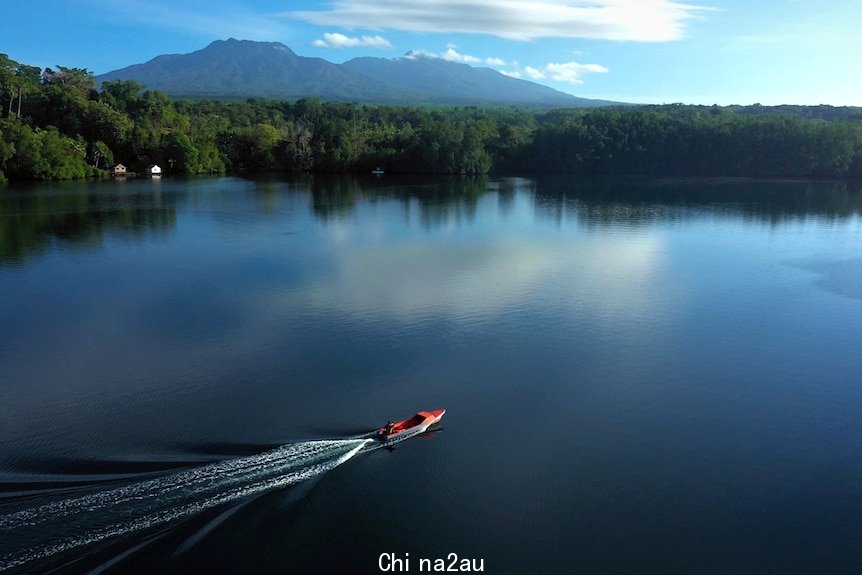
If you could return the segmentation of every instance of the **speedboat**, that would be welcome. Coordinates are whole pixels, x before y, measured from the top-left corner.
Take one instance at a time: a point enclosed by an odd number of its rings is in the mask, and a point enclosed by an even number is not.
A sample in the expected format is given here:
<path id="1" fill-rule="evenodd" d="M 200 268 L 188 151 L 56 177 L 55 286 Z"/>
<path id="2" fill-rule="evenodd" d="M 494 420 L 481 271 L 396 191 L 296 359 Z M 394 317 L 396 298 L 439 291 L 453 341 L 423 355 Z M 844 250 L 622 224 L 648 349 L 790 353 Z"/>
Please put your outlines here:
<path id="1" fill-rule="evenodd" d="M 439 423 L 446 410 L 441 409 L 433 411 L 422 411 L 418 412 L 413 416 L 404 420 L 389 424 L 377 430 L 376 435 L 377 439 L 387 445 L 396 443 L 425 432 L 432 426 Z"/>

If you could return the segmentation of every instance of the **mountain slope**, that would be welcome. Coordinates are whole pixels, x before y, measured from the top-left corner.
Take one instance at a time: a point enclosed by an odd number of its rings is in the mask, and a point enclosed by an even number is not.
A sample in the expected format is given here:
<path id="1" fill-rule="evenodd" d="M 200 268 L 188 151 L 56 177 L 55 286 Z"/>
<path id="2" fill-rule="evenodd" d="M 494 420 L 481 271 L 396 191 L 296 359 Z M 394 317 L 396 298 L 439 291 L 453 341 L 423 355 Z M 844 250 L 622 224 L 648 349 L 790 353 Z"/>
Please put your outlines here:
<path id="1" fill-rule="evenodd" d="M 426 94 L 430 102 L 451 103 L 463 103 L 468 101 L 478 103 L 578 106 L 596 106 L 612 104 L 604 101 L 579 98 L 536 83 L 510 77 L 488 68 L 475 68 L 465 64 L 450 62 L 437 58 L 408 54 L 405 58 L 391 59 L 364 57 L 345 62 L 343 66 L 362 73 L 401 90 L 413 90 Z"/>
<path id="2" fill-rule="evenodd" d="M 326 100 L 406 104 L 425 103 L 518 105 L 570 107 L 606 105 L 610 102 L 578 98 L 535 83 L 509 77 L 487 68 L 477 68 L 433 58 L 409 55 L 399 59 L 360 58 L 338 65 L 322 59 L 299 56 L 282 43 L 260 42 L 230 40 L 216 41 L 201 50 L 187 54 L 161 55 L 149 61 L 97 76 L 98 83 L 115 79 L 135 80 L 151 89 L 159 89 L 175 97 L 296 99 L 303 97 L 316 97 Z"/>

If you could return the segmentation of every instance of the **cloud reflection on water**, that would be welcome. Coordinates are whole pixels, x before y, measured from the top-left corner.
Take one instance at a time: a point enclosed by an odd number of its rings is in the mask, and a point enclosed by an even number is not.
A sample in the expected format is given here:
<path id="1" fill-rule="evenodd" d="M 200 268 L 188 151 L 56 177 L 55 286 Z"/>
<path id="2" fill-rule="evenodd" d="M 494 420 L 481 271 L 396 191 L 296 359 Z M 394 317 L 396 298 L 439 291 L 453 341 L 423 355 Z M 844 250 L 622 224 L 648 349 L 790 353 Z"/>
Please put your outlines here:
<path id="1" fill-rule="evenodd" d="M 663 242 L 659 234 L 651 233 L 621 233 L 599 238 L 581 232 L 576 224 L 559 231 L 550 221 L 540 226 L 537 234 L 525 234 L 520 227 L 503 234 L 489 233 L 470 240 L 441 240 L 434 236 L 397 242 L 391 240 L 363 242 L 356 239 L 349 223 L 342 223 L 331 230 L 327 256 L 333 260 L 328 273 L 283 294 L 292 308 L 301 302 L 304 307 L 362 315 L 387 315 L 407 320 L 419 316 L 439 315 L 455 321 L 472 321 L 478 318 L 525 308 L 549 308 L 560 312 L 577 307 L 608 313 L 625 313 L 652 305 L 646 296 L 662 262 Z M 478 227 L 486 212 L 480 209 Z M 443 229 L 437 232 L 445 237 L 448 233 Z"/>

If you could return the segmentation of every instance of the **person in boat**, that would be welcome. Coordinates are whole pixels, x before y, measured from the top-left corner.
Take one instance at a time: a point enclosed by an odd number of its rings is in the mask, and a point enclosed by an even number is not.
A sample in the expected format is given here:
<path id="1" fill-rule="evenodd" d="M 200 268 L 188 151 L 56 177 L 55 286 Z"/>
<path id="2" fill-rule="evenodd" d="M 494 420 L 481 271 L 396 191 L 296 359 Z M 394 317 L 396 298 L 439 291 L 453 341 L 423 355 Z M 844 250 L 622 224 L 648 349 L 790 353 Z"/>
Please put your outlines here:
<path id="1" fill-rule="evenodd" d="M 391 434 L 394 428 L 394 422 L 390 421 L 389 420 L 385 426 L 384 426 L 382 434 L 385 435 Z"/>

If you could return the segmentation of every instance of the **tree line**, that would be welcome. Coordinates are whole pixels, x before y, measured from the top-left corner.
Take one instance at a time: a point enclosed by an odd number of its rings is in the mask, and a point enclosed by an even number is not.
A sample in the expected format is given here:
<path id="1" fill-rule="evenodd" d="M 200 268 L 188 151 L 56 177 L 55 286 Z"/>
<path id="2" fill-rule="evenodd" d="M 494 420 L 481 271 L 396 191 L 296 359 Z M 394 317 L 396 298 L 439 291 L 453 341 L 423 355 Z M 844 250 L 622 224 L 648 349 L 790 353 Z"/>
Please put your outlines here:
<path id="1" fill-rule="evenodd" d="M 160 91 L 147 89 L 135 81 L 110 81 L 97 88 L 93 75 L 85 69 L 60 67 L 41 70 L 0 55 L 0 182 L 7 178 L 47 180 L 104 176 L 111 165 L 119 162 L 138 172 L 150 164 L 159 164 L 167 173 L 282 172 L 365 172 L 377 166 L 394 173 L 479 174 L 493 172 L 713 176 L 862 177 L 862 116 L 856 108 L 807 107 L 714 107 L 680 105 L 546 111 L 509 108 L 382 106 L 324 102 L 308 98 L 294 102 L 255 100 L 241 101 L 173 100 Z"/>

